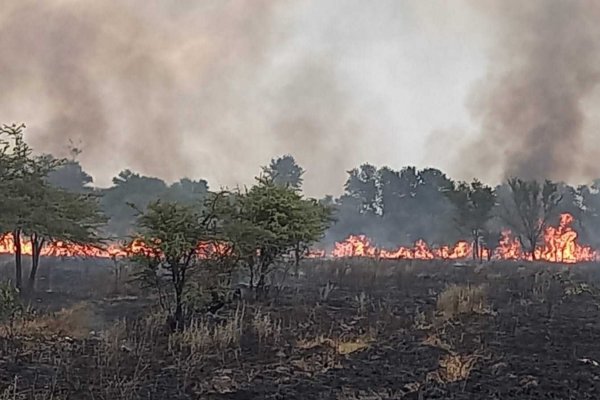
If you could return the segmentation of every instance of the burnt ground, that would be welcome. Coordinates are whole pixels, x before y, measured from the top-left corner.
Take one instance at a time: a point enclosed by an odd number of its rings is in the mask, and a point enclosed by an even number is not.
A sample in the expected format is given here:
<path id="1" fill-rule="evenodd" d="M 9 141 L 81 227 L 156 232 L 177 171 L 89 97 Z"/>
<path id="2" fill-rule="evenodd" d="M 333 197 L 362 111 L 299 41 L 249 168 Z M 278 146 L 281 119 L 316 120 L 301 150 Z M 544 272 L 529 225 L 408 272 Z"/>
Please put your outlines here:
<path id="1" fill-rule="evenodd" d="M 61 273 L 70 276 L 70 284 L 49 293 L 41 290 L 30 300 L 42 315 L 32 319 L 46 321 L 0 334 L 0 399 L 417 399 L 597 399 L 600 395 L 600 265 L 580 265 L 572 267 L 501 263 L 479 267 L 438 263 L 402 263 L 355 260 L 305 264 L 301 278 L 291 279 L 284 290 L 265 299 L 245 298 L 227 305 L 213 317 L 198 316 L 198 323 L 185 334 L 168 335 L 149 298 L 129 287 L 118 295 L 100 291 L 100 281 L 114 282 L 109 266 L 99 266 L 91 273 L 75 276 L 70 268 L 54 271 L 54 281 L 63 281 Z M 462 295 L 446 297 L 440 295 L 453 283 L 467 289 Z"/>

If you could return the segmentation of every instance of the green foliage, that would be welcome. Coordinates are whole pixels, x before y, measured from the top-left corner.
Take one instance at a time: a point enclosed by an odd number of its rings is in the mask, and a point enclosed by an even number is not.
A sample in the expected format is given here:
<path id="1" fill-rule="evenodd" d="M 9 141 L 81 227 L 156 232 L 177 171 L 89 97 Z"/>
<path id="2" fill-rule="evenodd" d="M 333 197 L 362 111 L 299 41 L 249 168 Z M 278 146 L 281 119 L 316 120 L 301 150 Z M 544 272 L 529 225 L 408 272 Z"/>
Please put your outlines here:
<path id="1" fill-rule="evenodd" d="M 88 194 L 75 194 L 49 184 L 49 174 L 66 165 L 68 161 L 47 155 L 35 156 L 23 138 L 24 125 L 5 126 L 0 131 L 0 194 L 3 206 L 0 210 L 0 226 L 2 233 L 12 232 L 17 242 L 24 236 L 28 236 L 32 241 L 33 249 L 32 266 L 29 285 L 33 286 L 39 260 L 39 255 L 44 243 L 50 240 L 89 244 L 97 242 L 96 230 L 104 221 L 94 197 Z M 16 271 L 16 284 L 20 289 L 22 285 L 21 266 L 21 255 L 18 247 L 15 257 Z"/>
<path id="2" fill-rule="evenodd" d="M 224 233 L 231 245 L 241 264 L 249 269 L 251 286 L 261 287 L 265 285 L 267 276 L 276 263 L 293 253 L 299 258 L 309 245 L 319 240 L 331 221 L 331 209 L 313 199 L 306 199 L 297 191 L 290 187 L 278 185 L 268 179 L 258 179 L 257 184 L 244 193 L 234 193 L 222 202 L 221 211 L 223 218 Z"/>
<path id="3" fill-rule="evenodd" d="M 184 323 L 184 293 L 191 274 L 201 267 L 208 267 L 214 260 L 203 256 L 198 250 L 200 244 L 216 244 L 222 240 L 215 210 L 216 198 L 206 202 L 204 207 L 161 201 L 152 202 L 138 218 L 139 233 L 136 239 L 144 243 L 146 250 L 134 255 L 132 259 L 141 269 L 137 277 L 144 285 L 156 289 L 160 296 L 161 304 L 172 316 L 178 329 L 183 329 Z"/>

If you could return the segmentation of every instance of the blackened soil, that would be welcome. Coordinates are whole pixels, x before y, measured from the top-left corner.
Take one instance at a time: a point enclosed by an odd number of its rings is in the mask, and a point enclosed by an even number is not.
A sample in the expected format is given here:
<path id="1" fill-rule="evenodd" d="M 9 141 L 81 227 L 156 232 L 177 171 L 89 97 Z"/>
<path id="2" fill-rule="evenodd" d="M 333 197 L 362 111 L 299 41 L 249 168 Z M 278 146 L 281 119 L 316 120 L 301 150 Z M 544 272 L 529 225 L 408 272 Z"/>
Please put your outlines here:
<path id="1" fill-rule="evenodd" d="M 118 371 L 119 380 L 109 379 L 99 351 L 100 339 L 39 341 L 34 343 L 19 338 L 20 353 L 5 339 L 0 350 L 0 388 L 7 388 L 18 378 L 21 398 L 34 399 L 36 393 L 54 393 L 54 398 L 193 399 L 452 399 L 600 399 L 600 295 L 597 266 L 577 266 L 567 272 L 555 267 L 532 265 L 491 265 L 481 268 L 415 264 L 348 265 L 338 264 L 306 266 L 306 275 L 293 283 L 293 287 L 277 297 L 259 302 L 249 301 L 246 306 L 247 322 L 239 348 L 208 356 L 192 366 L 182 357 L 157 344 L 148 354 L 140 355 L 128 348 Z M 436 303 L 439 294 L 453 283 L 485 288 L 486 301 L 478 311 L 447 317 L 441 316 Z M 282 327 L 277 339 L 263 339 L 253 329 L 253 317 L 257 312 L 266 313 Z M 335 345 L 364 339 L 365 348 L 344 354 Z M 448 359 L 467 359 L 472 361 L 456 368 L 443 363 Z M 323 295 L 323 282 L 335 282 L 335 289 L 327 296 Z M 114 304 L 99 310 L 115 314 Z M 236 305 L 232 304 L 222 314 L 232 313 Z M 300 345 L 312 340 L 314 345 Z"/>

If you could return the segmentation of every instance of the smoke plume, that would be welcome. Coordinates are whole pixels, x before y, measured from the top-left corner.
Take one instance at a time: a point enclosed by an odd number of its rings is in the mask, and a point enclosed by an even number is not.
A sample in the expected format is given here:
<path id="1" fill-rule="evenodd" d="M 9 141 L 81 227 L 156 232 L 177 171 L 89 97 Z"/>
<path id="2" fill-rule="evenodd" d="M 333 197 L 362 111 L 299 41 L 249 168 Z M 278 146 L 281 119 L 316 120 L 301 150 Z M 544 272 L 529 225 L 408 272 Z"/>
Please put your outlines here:
<path id="1" fill-rule="evenodd" d="M 590 167 L 591 158 L 588 151 L 593 142 L 587 140 L 585 101 L 589 99 L 600 82 L 600 3 L 590 0 L 575 1 L 561 0 L 535 0 L 526 2 L 508 1 L 478 1 L 472 3 L 489 17 L 495 40 L 490 54 L 487 74 L 474 91 L 469 106 L 480 130 L 478 139 L 460 155 L 471 175 L 486 175 L 489 180 L 517 176 L 525 178 L 549 178 L 567 181 L 594 174 Z"/>
<path id="2" fill-rule="evenodd" d="M 357 145 L 350 138 L 356 134 L 359 123 L 350 100 L 340 85 L 334 65 L 319 57 L 318 50 L 294 51 L 289 39 L 288 16 L 299 4 L 286 0 L 260 0 L 148 2 L 144 0 L 118 0 L 104 1 L 62 0 L 43 2 L 32 0 L 6 0 L 0 12 L 0 91 L 0 118 L 3 123 L 26 121 L 28 139 L 36 150 L 63 155 L 70 139 L 82 147 L 81 163 L 97 176 L 104 168 L 114 176 L 119 169 L 127 167 L 172 181 L 186 175 L 195 178 L 208 178 L 213 186 L 249 181 L 271 157 L 290 152 L 315 175 L 313 191 L 339 185 L 347 168 L 360 160 L 351 158 L 347 145 Z M 350 161 L 341 167 L 335 153 Z M 335 165 L 340 170 L 338 175 L 330 173 Z"/>

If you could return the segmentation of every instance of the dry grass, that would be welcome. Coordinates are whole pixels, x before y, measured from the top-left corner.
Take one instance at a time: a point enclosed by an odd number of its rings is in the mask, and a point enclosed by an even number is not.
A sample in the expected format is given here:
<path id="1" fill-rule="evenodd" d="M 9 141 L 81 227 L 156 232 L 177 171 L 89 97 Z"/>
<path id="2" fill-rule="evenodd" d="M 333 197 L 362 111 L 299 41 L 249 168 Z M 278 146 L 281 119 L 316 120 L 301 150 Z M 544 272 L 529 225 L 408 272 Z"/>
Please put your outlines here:
<path id="1" fill-rule="evenodd" d="M 69 337 L 75 339 L 81 339 L 89 336 L 90 332 L 93 328 L 93 323 L 95 314 L 91 305 L 87 303 L 83 302 L 73 306 L 51 314 L 36 316 L 25 315 L 17 320 L 11 321 L 10 326 L 1 326 L 5 329 L 0 329 L 0 335 L 9 335 L 15 337 L 51 337 L 56 336 Z"/>
<path id="2" fill-rule="evenodd" d="M 322 336 L 318 336 L 313 339 L 298 340 L 295 347 L 302 349 L 310 349 L 321 346 L 327 346 L 334 350 L 341 355 L 346 355 L 367 349 L 373 340 L 370 336 L 363 336 L 352 339 L 333 339 Z"/>
<path id="3" fill-rule="evenodd" d="M 260 308 L 255 312 L 252 322 L 253 327 L 258 337 L 260 344 L 267 340 L 272 340 L 275 344 L 279 342 L 281 338 L 282 324 L 281 320 L 274 321 L 271 317 L 271 313 L 263 314 Z"/>
<path id="4" fill-rule="evenodd" d="M 223 351 L 229 348 L 238 348 L 243 331 L 243 321 L 245 314 L 245 305 L 239 305 L 236 310 L 233 316 L 222 323 L 212 324 L 208 321 L 204 319 L 193 321 L 185 331 L 174 333 L 169 336 L 169 349 L 172 351 L 188 351 L 194 354 L 202 354 L 207 353 L 211 350 Z"/>
<path id="5" fill-rule="evenodd" d="M 448 383 L 466 380 L 469 376 L 476 363 L 480 357 L 473 354 L 468 355 L 452 354 L 447 354 L 439 360 L 439 369 L 436 371 L 429 374 L 427 378 L 429 380 L 435 380 L 441 383 Z"/>
<path id="6" fill-rule="evenodd" d="M 484 286 L 460 285 L 453 284 L 447 287 L 443 292 L 438 295 L 437 302 L 437 311 L 445 319 L 451 319 L 463 314 L 469 314 L 474 313 L 481 314 L 489 311 L 486 304 L 486 291 Z"/>

